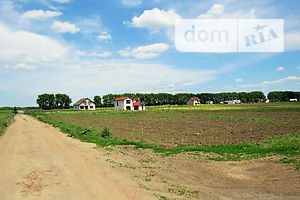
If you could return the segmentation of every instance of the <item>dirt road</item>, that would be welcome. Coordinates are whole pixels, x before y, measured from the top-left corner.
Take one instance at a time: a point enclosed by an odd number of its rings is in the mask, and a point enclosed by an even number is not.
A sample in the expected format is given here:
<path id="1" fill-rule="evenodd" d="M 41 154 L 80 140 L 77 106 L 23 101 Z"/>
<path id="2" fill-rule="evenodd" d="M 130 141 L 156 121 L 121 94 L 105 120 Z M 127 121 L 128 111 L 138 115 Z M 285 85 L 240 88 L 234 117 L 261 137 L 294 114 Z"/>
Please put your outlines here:
<path id="1" fill-rule="evenodd" d="M 152 195 L 142 191 L 132 179 L 126 175 L 108 165 L 103 159 L 99 158 L 99 154 L 92 144 L 82 143 L 78 141 L 67 137 L 56 129 L 48 125 L 38 121 L 31 117 L 26 115 L 21 114 L 16 116 L 15 123 L 11 125 L 0 139 L 0 200 L 28 199 L 59 200 L 87 200 L 91 199 L 96 200 L 123 199 L 153 199 Z"/>

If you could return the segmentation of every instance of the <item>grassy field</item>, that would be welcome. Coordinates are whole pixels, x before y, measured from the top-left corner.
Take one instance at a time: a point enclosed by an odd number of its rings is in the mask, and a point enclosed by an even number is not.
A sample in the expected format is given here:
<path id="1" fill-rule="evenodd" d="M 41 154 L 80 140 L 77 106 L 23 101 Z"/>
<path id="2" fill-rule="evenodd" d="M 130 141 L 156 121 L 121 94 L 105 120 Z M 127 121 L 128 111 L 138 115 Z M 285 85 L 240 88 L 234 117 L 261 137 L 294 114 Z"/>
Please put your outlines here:
<path id="1" fill-rule="evenodd" d="M 100 146 L 117 145 L 134 145 L 139 148 L 152 149 L 157 152 L 161 152 L 167 155 L 186 151 L 195 152 L 216 153 L 217 155 L 210 158 L 216 160 L 234 160 L 247 159 L 269 155 L 279 154 L 294 158 L 289 159 L 287 158 L 282 162 L 297 162 L 300 152 L 300 103 L 284 103 L 282 104 L 260 104 L 226 105 L 203 105 L 195 107 L 179 106 L 165 106 L 147 107 L 147 110 L 142 112 L 122 112 L 114 111 L 110 108 L 101 109 L 94 111 L 85 111 L 81 112 L 68 110 L 51 112 L 31 112 L 30 114 L 40 120 L 59 128 L 70 136 L 74 137 L 86 142 L 95 143 Z M 103 130 L 107 126 L 109 130 L 105 132 L 111 132 L 111 137 L 102 137 Z"/>
<path id="2" fill-rule="evenodd" d="M 12 111 L 0 111 L 0 137 L 4 132 L 5 128 L 9 126 L 13 121 L 13 118 L 14 116 Z"/>

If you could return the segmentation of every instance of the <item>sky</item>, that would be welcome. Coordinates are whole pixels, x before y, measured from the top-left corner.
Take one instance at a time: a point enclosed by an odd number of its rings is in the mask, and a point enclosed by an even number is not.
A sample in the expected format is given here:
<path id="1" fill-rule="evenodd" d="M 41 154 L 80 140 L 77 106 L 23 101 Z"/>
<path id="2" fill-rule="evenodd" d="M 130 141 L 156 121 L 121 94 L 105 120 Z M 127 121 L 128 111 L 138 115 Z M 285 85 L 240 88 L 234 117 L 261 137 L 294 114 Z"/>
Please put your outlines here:
<path id="1" fill-rule="evenodd" d="M 9 0 L 0 0 L 0 106 L 36 106 L 37 95 L 45 93 L 64 93 L 69 95 L 75 103 L 80 98 L 88 97 L 92 98 L 96 95 L 103 95 L 111 93 L 156 93 L 163 92 L 172 93 L 189 92 L 193 93 L 214 92 L 262 91 L 266 94 L 270 91 L 289 90 L 300 91 L 300 0 L 294 0 L 151 0 Z M 284 52 L 274 53 L 215 53 L 181 52 L 175 48 L 174 39 L 174 24 L 176 19 L 196 19 L 198 18 L 221 19 L 247 19 L 251 18 L 264 19 L 284 19 L 285 46 Z"/>

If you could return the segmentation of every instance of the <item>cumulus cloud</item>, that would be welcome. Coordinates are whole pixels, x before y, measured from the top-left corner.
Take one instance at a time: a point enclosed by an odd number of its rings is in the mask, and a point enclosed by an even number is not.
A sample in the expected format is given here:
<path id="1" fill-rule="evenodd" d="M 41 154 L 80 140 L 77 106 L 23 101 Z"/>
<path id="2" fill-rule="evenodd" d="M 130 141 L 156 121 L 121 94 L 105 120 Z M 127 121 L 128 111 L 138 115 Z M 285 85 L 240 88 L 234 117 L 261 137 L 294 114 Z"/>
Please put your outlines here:
<path id="1" fill-rule="evenodd" d="M 98 37 L 99 40 L 111 40 L 112 38 L 110 34 L 106 32 L 102 32 Z"/>
<path id="2" fill-rule="evenodd" d="M 119 53 L 121 56 L 126 57 L 134 57 L 138 59 L 145 59 L 157 57 L 163 52 L 168 50 L 170 46 L 164 43 L 155 43 L 157 44 L 153 44 L 144 46 L 140 46 L 136 48 L 132 49 L 129 47 L 124 50 L 120 50 Z"/>
<path id="3" fill-rule="evenodd" d="M 121 0 L 122 4 L 126 6 L 133 7 L 141 5 L 143 3 L 142 0 Z"/>
<path id="4" fill-rule="evenodd" d="M 249 11 L 241 10 L 232 10 L 225 12 L 225 6 L 222 4 L 214 4 L 207 12 L 199 15 L 198 18 L 201 19 L 216 19 L 220 18 L 227 19 L 233 19 L 252 18 L 256 18 L 255 11 L 255 9 L 250 9 Z"/>
<path id="5" fill-rule="evenodd" d="M 51 28 L 55 30 L 60 33 L 69 33 L 73 34 L 79 32 L 80 30 L 75 24 L 71 24 L 68 22 L 66 22 L 54 21 L 51 26 Z"/>
<path id="6" fill-rule="evenodd" d="M 67 3 L 71 2 L 71 0 L 51 0 L 58 3 Z"/>
<path id="7" fill-rule="evenodd" d="M 91 56 L 102 57 L 102 58 L 111 56 L 113 54 L 110 52 L 105 51 L 107 52 L 99 53 L 93 52 L 89 54 Z"/>
<path id="8" fill-rule="evenodd" d="M 239 78 L 234 81 L 238 82 L 243 82 L 243 79 Z"/>
<path id="9" fill-rule="evenodd" d="M 181 19 L 181 16 L 174 11 L 176 10 L 169 10 L 167 11 L 161 10 L 157 8 L 153 8 L 152 10 L 146 10 L 139 16 L 135 16 L 132 18 L 131 25 L 135 27 L 152 29 L 153 30 L 157 30 L 161 28 L 173 26 L 175 22 L 176 19 Z"/>
<path id="10" fill-rule="evenodd" d="M 51 11 L 35 10 L 31 10 L 29 11 L 28 11 L 22 14 L 22 18 L 27 19 L 39 19 L 41 20 L 51 18 L 62 15 L 62 12 L 58 11 Z"/>
<path id="11" fill-rule="evenodd" d="M 49 62 L 59 60 L 66 56 L 67 48 L 65 47 L 55 40 L 49 37 L 34 33 L 26 31 L 15 31 L 11 30 L 4 25 L 0 24 L 0 62 L 8 62 L 4 64 L 8 64 L 12 62 L 25 63 Z"/>
<path id="12" fill-rule="evenodd" d="M 183 83 L 182 86 L 193 86 L 195 84 L 193 83 L 187 82 L 189 83 Z"/>
<path id="13" fill-rule="evenodd" d="M 221 16 L 223 14 L 224 10 L 224 5 L 220 4 L 215 4 L 205 13 L 200 15 L 198 18 L 202 19 L 206 19 L 217 18 Z"/>
<path id="14" fill-rule="evenodd" d="M 15 70 L 35 70 L 36 68 L 36 66 L 31 65 L 23 63 L 19 63 L 21 64 L 18 64 L 15 66 L 14 67 Z"/>
<path id="15" fill-rule="evenodd" d="M 82 51 L 78 50 L 74 52 L 75 55 L 80 56 L 92 56 L 104 58 L 104 57 L 108 57 L 112 55 L 112 53 L 107 51 L 100 53 L 95 52 L 89 53 Z"/>
<path id="16" fill-rule="evenodd" d="M 282 67 L 279 67 L 275 70 L 278 71 L 282 71 L 286 68 Z"/>
<path id="17" fill-rule="evenodd" d="M 272 81 L 263 81 L 262 83 L 258 84 L 254 84 L 242 85 L 241 87 L 245 88 L 250 87 L 262 87 L 267 85 L 278 84 L 285 83 L 283 82 L 290 81 L 299 81 L 300 79 L 300 77 L 294 76 L 290 76 L 288 77 Z"/>

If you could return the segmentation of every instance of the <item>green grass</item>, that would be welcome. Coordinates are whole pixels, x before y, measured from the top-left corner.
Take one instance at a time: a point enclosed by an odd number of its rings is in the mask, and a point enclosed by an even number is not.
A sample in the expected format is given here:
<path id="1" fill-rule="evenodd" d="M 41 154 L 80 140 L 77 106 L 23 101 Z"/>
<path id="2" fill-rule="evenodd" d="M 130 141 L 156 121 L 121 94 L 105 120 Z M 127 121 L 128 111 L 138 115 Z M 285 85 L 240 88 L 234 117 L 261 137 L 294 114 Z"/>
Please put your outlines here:
<path id="1" fill-rule="evenodd" d="M 122 145 L 133 145 L 137 148 L 147 149 L 151 149 L 155 152 L 162 153 L 162 155 L 167 156 L 185 152 L 193 152 L 196 156 L 199 152 L 208 153 L 212 153 L 216 155 L 206 158 L 210 160 L 223 161 L 228 161 L 232 160 L 236 161 L 263 157 L 273 155 L 282 155 L 290 157 L 298 157 L 300 154 L 300 133 L 296 133 L 292 135 L 288 135 L 284 137 L 276 138 L 269 138 L 260 143 L 248 144 L 243 143 L 237 144 L 223 144 L 200 146 L 179 146 L 171 148 L 166 148 L 148 144 L 144 141 L 131 141 L 125 138 L 124 139 L 111 136 L 106 138 L 102 136 L 102 132 L 89 127 L 83 127 L 70 123 L 55 120 L 44 113 L 40 113 L 29 113 L 39 120 L 59 128 L 63 132 L 71 136 L 84 142 L 94 143 L 100 147 Z"/>
<path id="2" fill-rule="evenodd" d="M 0 137 L 4 132 L 4 131 L 13 121 L 14 115 L 12 111 L 0 111 Z"/>

